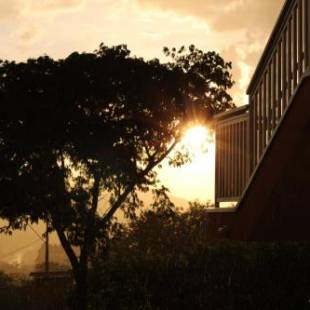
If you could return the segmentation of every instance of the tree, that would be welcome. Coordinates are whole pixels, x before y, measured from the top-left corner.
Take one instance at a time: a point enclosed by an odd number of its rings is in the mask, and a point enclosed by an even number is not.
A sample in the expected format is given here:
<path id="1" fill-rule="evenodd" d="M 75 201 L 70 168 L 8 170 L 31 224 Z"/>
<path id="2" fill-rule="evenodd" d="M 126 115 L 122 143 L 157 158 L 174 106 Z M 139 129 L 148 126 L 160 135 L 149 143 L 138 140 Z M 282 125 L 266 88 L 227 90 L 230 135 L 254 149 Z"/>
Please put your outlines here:
<path id="1" fill-rule="evenodd" d="M 232 107 L 231 99 L 226 92 L 232 85 L 229 65 L 217 53 L 204 53 L 193 46 L 186 50 L 165 49 L 165 54 L 173 58 L 168 64 L 162 64 L 156 59 L 149 61 L 132 56 L 126 46 L 122 45 L 110 48 L 102 44 L 94 53 L 73 53 L 65 59 L 56 61 L 46 56 L 20 63 L 5 61 L 0 63 L 0 154 L 0 191 L 1 195 L 0 216 L 8 220 L 6 231 L 17 228 L 23 228 L 28 223 L 42 219 L 49 222 L 50 230 L 55 230 L 71 264 L 76 284 L 76 309 L 85 309 L 87 302 L 87 284 L 89 257 L 100 246 L 104 247 L 115 212 L 122 209 L 128 217 L 134 217 L 136 209 L 142 205 L 137 192 L 153 190 L 155 207 L 164 204 L 171 206 L 166 188 L 160 185 L 154 170 L 172 151 L 181 137 L 184 124 L 195 117 L 209 121 L 214 113 Z M 187 160 L 186 154 L 178 154 L 171 162 L 178 166 Z M 105 194 L 110 201 L 103 211 L 100 207 L 100 201 Z M 74 252 L 72 246 L 80 247 L 79 256 Z"/>
<path id="2" fill-rule="evenodd" d="M 227 240 L 210 240 L 207 230 L 208 220 L 207 210 L 196 204 L 181 212 L 168 210 L 146 210 L 125 226 L 116 231 L 111 239 L 108 252 L 94 257 L 91 286 L 91 304 L 94 309 L 264 309 L 283 309 L 307 309 L 308 299 L 310 257 L 309 244 L 279 243 L 257 243 L 235 242 Z"/>
<path id="3" fill-rule="evenodd" d="M 183 300 L 191 301 L 193 306 L 196 302 L 192 294 L 188 295 L 190 291 L 194 290 L 193 285 L 187 286 L 192 280 L 201 282 L 197 274 L 202 272 L 193 268 L 194 264 L 204 256 L 205 249 L 210 245 L 207 232 L 207 206 L 203 206 L 198 203 L 190 203 L 189 209 L 184 210 L 177 208 L 165 208 L 144 210 L 134 219 L 130 220 L 125 224 L 120 225 L 114 231 L 109 241 L 109 251 L 95 254 L 92 258 L 92 266 L 90 288 L 91 304 L 94 309 L 180 309 L 192 308 L 181 304 Z M 192 268 L 192 275 L 187 271 Z"/>

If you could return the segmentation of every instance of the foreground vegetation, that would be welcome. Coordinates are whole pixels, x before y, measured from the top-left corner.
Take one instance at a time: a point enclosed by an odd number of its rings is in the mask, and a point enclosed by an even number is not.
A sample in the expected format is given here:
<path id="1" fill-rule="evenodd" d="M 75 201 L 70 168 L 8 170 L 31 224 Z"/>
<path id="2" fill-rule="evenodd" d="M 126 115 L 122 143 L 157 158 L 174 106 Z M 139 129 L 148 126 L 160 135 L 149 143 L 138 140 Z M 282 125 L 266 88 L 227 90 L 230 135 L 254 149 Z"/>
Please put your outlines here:
<path id="1" fill-rule="evenodd" d="M 96 259 L 96 266 L 92 281 L 92 309 L 244 309 L 309 309 L 310 285 L 310 249 L 309 245 L 293 244 L 248 244 L 224 241 L 220 242 L 210 242 L 206 233 L 207 217 L 204 209 L 194 206 L 189 212 L 183 213 L 176 212 L 172 214 L 162 211 L 144 213 L 140 219 L 131 222 L 131 226 L 113 239 L 108 256 Z"/>
<path id="2" fill-rule="evenodd" d="M 42 220 L 49 223 L 48 230 L 56 232 L 71 265 L 76 286 L 75 309 L 86 310 L 88 301 L 88 269 L 91 255 L 97 251 L 98 243 L 105 243 L 114 215 L 122 210 L 129 219 L 135 215 L 135 210 L 141 208 L 143 203 L 139 198 L 139 192 L 152 192 L 154 204 L 163 203 L 171 205 L 167 195 L 167 189 L 158 181 L 156 169 L 161 167 L 162 162 L 167 158 L 171 165 L 179 166 L 190 160 L 189 152 L 175 149 L 187 127 L 193 122 L 210 123 L 214 114 L 235 107 L 227 91 L 232 87 L 231 64 L 214 52 L 204 52 L 192 45 L 178 49 L 163 49 L 168 61 L 162 64 L 157 58 L 149 61 L 133 56 L 125 45 L 110 47 L 101 44 L 98 50 L 91 53 L 72 53 L 67 58 L 58 60 L 45 56 L 23 62 L 5 61 L 0 60 L 0 113 L 2 117 L 0 124 L 0 217 L 9 223 L 0 230 L 9 233 L 13 230 L 25 228 L 28 224 Z M 105 207 L 100 202 L 106 199 Z"/>
<path id="3" fill-rule="evenodd" d="M 93 268 L 89 282 L 90 290 L 90 302 L 89 309 L 118 309 L 122 310 L 151 309 L 163 310 L 170 309 L 256 309 L 299 309 L 309 309 L 310 283 L 310 246 L 299 244 L 248 244 L 225 241 L 209 241 L 206 230 L 208 218 L 205 209 L 193 204 L 190 210 L 182 213 L 177 210 L 162 209 L 142 213 L 140 217 L 132 220 L 128 226 L 115 226 L 108 248 L 100 254 L 92 257 Z M 69 309 L 74 303 L 73 286 L 53 282 L 37 285 L 28 281 L 23 283 L 16 284 L 8 276 L 0 274 L 0 309 Z"/>

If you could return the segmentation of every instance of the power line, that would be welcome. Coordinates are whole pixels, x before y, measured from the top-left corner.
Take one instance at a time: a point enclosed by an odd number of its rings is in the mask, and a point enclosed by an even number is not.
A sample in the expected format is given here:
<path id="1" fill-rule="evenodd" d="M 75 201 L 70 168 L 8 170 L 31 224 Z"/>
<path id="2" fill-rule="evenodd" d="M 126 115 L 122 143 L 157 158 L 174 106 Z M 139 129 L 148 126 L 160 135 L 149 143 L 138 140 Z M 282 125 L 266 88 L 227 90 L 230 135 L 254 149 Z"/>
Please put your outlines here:
<path id="1" fill-rule="evenodd" d="M 15 250 L 5 254 L 4 256 L 0 258 L 0 260 L 2 260 L 20 251 L 32 246 L 38 241 L 41 239 L 38 238 L 34 240 L 26 245 Z"/>
<path id="2" fill-rule="evenodd" d="M 35 235 L 41 239 L 41 241 L 45 242 L 45 241 L 39 233 L 29 224 L 27 224 L 30 229 L 35 233 Z"/>

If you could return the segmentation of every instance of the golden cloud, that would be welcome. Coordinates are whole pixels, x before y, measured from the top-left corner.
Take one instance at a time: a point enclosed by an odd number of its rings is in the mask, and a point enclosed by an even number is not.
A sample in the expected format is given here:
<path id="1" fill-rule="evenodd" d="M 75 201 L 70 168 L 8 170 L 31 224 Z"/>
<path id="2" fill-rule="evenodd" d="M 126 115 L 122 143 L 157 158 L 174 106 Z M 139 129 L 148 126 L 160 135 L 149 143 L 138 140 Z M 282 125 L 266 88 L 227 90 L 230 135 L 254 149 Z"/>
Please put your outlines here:
<path id="1" fill-rule="evenodd" d="M 35 10 L 49 11 L 52 10 L 62 10 L 75 9 L 80 7 L 84 4 L 85 0 L 46 0 L 42 1 L 32 0 L 31 3 L 31 8 Z"/>
<path id="2" fill-rule="evenodd" d="M 275 12 L 279 11 L 284 0 L 194 0 L 190 1 L 186 0 L 172 0 L 168 1 L 164 0 L 137 0 L 140 5 L 165 10 L 171 10 L 182 14 L 195 16 L 201 18 L 206 19 L 210 25 L 214 27 L 215 30 L 227 31 L 245 29 L 256 29 L 258 28 L 262 30 L 272 27 L 275 17 Z"/>
<path id="3" fill-rule="evenodd" d="M 233 62 L 233 76 L 236 83 L 232 91 L 232 93 L 237 105 L 244 103 L 245 99 L 244 84 L 254 70 L 272 28 L 283 4 L 284 0 L 194 0 L 190 1 L 186 0 L 136 0 L 142 7 L 153 10 L 172 11 L 178 14 L 186 16 L 192 16 L 199 20 L 205 21 L 210 27 L 212 32 L 220 34 L 226 34 L 227 38 L 234 33 L 238 33 L 235 44 L 223 44 L 220 48 L 221 55 L 227 60 Z"/>
<path id="4" fill-rule="evenodd" d="M 12 17 L 16 17 L 19 14 L 20 10 L 17 0 L 12 0 L 8 1 L 4 0 L 0 0 L 0 21 L 4 20 L 8 20 L 12 18 Z"/>

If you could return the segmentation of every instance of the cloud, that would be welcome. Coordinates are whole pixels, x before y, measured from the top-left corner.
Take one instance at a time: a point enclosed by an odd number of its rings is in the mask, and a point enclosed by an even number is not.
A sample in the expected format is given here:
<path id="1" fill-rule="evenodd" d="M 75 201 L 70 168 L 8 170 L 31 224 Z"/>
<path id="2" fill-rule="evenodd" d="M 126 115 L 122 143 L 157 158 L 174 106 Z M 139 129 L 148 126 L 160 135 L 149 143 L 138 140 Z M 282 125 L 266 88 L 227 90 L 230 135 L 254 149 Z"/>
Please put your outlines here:
<path id="1" fill-rule="evenodd" d="M 11 1 L 4 0 L 0 0 L 0 22 L 5 20 L 9 20 L 19 15 L 20 11 L 20 7 L 18 1 L 19 0 L 9 0 Z"/>
<path id="2" fill-rule="evenodd" d="M 247 102 L 247 98 L 245 94 L 245 90 L 260 56 L 277 17 L 284 2 L 283 0 L 194 0 L 190 1 L 186 0 L 136 0 L 144 9 L 167 11 L 172 11 L 178 14 L 186 16 L 192 16 L 207 23 L 214 35 L 224 36 L 226 41 L 215 47 L 219 50 L 224 59 L 232 62 L 233 66 L 232 74 L 233 78 L 236 82 L 231 92 L 235 102 L 238 106 Z M 231 42 L 233 37 L 234 43 Z"/>
<path id="3" fill-rule="evenodd" d="M 227 31 L 245 29 L 261 29 L 263 32 L 266 28 L 270 28 L 274 22 L 275 16 L 275 12 L 278 12 L 284 0 L 202 0 L 194 0 L 190 1 L 186 0 L 172 0 L 168 1 L 164 0 L 137 0 L 140 5 L 151 8 L 155 8 L 163 10 L 171 10 L 182 14 L 195 16 L 207 20 L 210 25 L 213 26 L 214 30 Z"/>
<path id="4" fill-rule="evenodd" d="M 29 25 L 28 27 L 24 29 L 24 28 L 20 30 L 18 37 L 19 40 L 18 40 L 21 45 L 30 45 L 36 42 L 40 36 L 41 32 L 41 31 L 40 27 L 33 25 Z"/>
<path id="5" fill-rule="evenodd" d="M 12 23 L 17 19 L 23 16 L 29 16 L 36 12 L 44 12 L 63 11 L 77 9 L 82 7 L 86 0 L 0 0 L 0 22 L 7 22 Z"/>
<path id="6" fill-rule="evenodd" d="M 193 44 L 204 50 L 214 50 L 220 53 L 224 59 L 233 63 L 233 77 L 236 83 L 232 91 L 236 104 L 244 103 L 245 85 L 246 81 L 253 71 L 281 6 L 283 0 L 147 0 L 0 0 L 0 41 L 2 48 L 0 54 L 0 58 L 17 59 L 23 59 L 44 54 L 48 54 L 54 57 L 64 57 L 74 50 L 85 51 L 94 50 L 102 41 L 109 45 L 127 43 L 133 53 L 146 58 L 161 57 L 162 46 L 176 46 Z"/>
<path id="7" fill-rule="evenodd" d="M 186 0 L 172 0 L 168 1 L 164 0 L 136 0 L 142 7 L 166 11 L 171 11 L 183 15 L 196 17 L 197 20 L 202 20 L 208 24 L 212 32 L 219 35 L 225 34 L 228 43 L 230 35 L 238 33 L 238 37 L 235 44 L 238 48 L 242 58 L 252 69 L 257 62 L 258 58 L 271 31 L 284 0 L 194 0 L 190 1 Z M 230 45 L 226 46 L 224 44 L 220 47 L 220 51 L 230 49 Z"/>
<path id="8" fill-rule="evenodd" d="M 36 0 L 32 0 L 30 5 L 31 9 L 41 11 L 70 10 L 79 8 L 83 5 L 85 1 L 83 0 L 42 0 L 38 1 Z"/>

